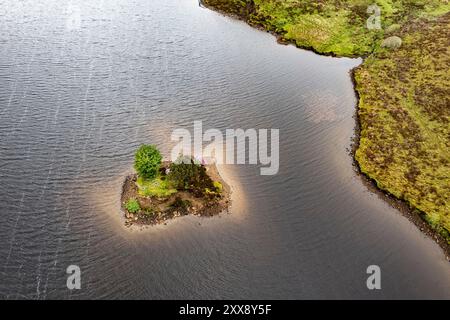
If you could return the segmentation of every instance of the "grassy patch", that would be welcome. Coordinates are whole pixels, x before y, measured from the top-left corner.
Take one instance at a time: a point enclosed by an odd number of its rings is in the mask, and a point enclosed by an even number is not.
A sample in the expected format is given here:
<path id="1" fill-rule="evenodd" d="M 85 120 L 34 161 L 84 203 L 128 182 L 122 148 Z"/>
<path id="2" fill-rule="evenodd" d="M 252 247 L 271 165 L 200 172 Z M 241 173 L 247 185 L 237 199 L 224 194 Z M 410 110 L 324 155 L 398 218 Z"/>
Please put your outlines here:
<path id="1" fill-rule="evenodd" d="M 371 54 L 378 45 L 391 25 L 402 26 L 415 18 L 422 17 L 432 19 L 449 11 L 450 6 L 448 2 L 440 0 L 357 0 L 350 1 L 334 0 L 282 0 L 203 0 L 206 4 L 220 10 L 235 14 L 246 20 L 251 24 L 261 26 L 267 30 L 276 32 L 301 47 L 310 48 L 320 53 L 344 56 L 357 56 Z M 371 14 L 367 12 L 367 8 L 375 3 L 380 7 L 382 30 L 368 30 L 365 23 Z"/>
<path id="2" fill-rule="evenodd" d="M 214 181 L 213 184 L 214 187 L 216 192 L 218 193 L 222 193 L 223 189 L 223 185 L 219 182 L 218 181 Z"/>
<path id="3" fill-rule="evenodd" d="M 359 111 L 361 130 L 360 146 L 355 155 L 363 172 L 376 180 L 379 187 L 408 202 L 413 207 L 425 213 L 426 220 L 437 230 L 446 235 L 450 229 L 450 114 L 449 103 L 450 95 L 449 54 L 448 39 L 450 39 L 450 14 L 433 21 L 417 21 L 402 30 L 399 35 L 403 38 L 403 46 L 394 52 L 380 49 L 359 68 L 356 73 L 357 90 L 360 96 Z"/>
<path id="4" fill-rule="evenodd" d="M 161 177 L 159 176 L 151 180 L 147 180 L 141 177 L 138 178 L 136 184 L 138 188 L 139 195 L 148 197 L 153 196 L 161 198 L 169 197 L 171 195 L 177 192 L 177 190 L 171 187 L 170 183 L 166 180 L 161 179 Z"/>

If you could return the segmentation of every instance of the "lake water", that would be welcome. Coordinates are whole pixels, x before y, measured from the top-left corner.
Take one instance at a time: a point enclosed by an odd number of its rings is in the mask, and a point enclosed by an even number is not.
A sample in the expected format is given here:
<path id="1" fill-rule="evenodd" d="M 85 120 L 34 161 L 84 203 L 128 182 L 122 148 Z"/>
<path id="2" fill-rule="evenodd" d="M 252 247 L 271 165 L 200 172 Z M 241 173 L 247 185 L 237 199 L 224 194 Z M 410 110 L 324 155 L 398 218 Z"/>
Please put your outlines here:
<path id="1" fill-rule="evenodd" d="M 354 170 L 348 153 L 355 124 L 354 116 L 356 101 L 349 73 L 361 60 L 324 57 L 289 46 L 278 45 L 273 36 L 198 6 L 197 0 L 158 0 L 74 1 L 48 0 L 4 1 L 0 2 L 0 297 L 36 299 L 63 298 L 345 298 L 450 298 L 450 267 L 441 249 L 398 212 L 368 190 Z M 280 128 L 280 172 L 274 176 L 260 176 L 258 166 L 220 166 L 221 173 L 233 189 L 231 213 L 212 218 L 185 217 L 160 226 L 137 230 L 125 229 L 119 207 L 120 184 L 132 167 L 134 150 L 142 143 L 156 143 L 167 157 L 171 149 L 170 133 L 176 128 L 193 129 L 193 120 L 203 120 L 203 128 Z M 382 269 L 382 290 L 369 291 L 366 286 L 366 268 L 374 263 Z M 66 267 L 73 264 L 80 266 L 82 289 L 70 291 L 66 286 Z"/>

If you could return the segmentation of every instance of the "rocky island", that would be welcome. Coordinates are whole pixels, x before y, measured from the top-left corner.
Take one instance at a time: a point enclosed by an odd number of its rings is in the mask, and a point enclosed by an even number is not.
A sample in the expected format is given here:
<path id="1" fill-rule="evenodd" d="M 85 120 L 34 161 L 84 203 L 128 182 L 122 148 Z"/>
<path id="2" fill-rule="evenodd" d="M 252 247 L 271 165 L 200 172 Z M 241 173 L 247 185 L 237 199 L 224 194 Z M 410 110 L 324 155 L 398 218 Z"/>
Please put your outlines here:
<path id="1" fill-rule="evenodd" d="M 162 156 L 156 147 L 152 145 L 142 145 L 136 153 L 134 166 L 136 173 L 126 177 L 122 190 L 121 201 L 122 209 L 125 215 L 125 226 L 140 225 L 152 225 L 164 223 L 168 220 L 185 215 L 208 216 L 213 216 L 228 210 L 230 203 L 230 188 L 221 178 L 215 164 L 207 164 L 195 158 L 181 155 L 176 161 L 162 161 Z"/>

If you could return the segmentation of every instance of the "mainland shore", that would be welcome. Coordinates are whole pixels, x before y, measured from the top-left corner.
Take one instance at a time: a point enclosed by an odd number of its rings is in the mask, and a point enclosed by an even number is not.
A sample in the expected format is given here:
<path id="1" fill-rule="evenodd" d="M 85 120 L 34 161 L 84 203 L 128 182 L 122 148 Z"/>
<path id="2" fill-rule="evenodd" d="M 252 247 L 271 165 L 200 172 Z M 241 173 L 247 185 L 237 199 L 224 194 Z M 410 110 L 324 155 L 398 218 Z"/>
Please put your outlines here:
<path id="1" fill-rule="evenodd" d="M 428 7 L 403 7 L 403 15 L 394 15 L 398 8 L 389 8 L 382 21 L 386 27 L 379 30 L 366 30 L 365 21 L 368 17 L 366 10 L 350 3 L 343 7 L 331 3 L 307 1 L 283 5 L 270 0 L 255 1 L 215 0 L 202 0 L 203 6 L 243 21 L 256 28 L 269 32 L 275 36 L 279 44 L 292 44 L 300 48 L 310 50 L 321 55 L 341 57 L 363 57 L 364 63 L 350 71 L 358 102 L 355 114 L 355 133 L 351 151 L 355 169 L 363 180 L 366 186 L 396 208 L 441 247 L 450 261 L 450 219 L 448 210 L 450 206 L 449 177 L 443 179 L 450 165 L 449 158 L 450 116 L 446 113 L 445 96 L 449 94 L 445 79 L 446 64 L 450 21 L 450 12 L 448 5 L 435 1 Z M 346 29 L 352 31 L 352 37 L 347 37 Z M 336 27 L 345 37 L 335 32 Z M 345 20 L 350 15 L 354 20 Z M 404 4 L 400 0 L 397 6 Z"/>

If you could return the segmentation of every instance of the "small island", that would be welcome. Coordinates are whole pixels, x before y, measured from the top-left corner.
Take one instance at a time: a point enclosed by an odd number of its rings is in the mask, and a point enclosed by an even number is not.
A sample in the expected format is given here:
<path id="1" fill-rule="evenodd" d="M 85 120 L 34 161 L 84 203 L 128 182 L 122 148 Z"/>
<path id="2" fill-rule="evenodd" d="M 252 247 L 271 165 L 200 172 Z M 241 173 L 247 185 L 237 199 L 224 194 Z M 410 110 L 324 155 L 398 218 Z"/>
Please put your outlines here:
<path id="1" fill-rule="evenodd" d="M 162 157 L 158 149 L 153 145 L 143 145 L 136 151 L 134 167 L 136 173 L 126 177 L 122 188 L 121 203 L 125 216 L 125 226 L 140 225 L 152 225 L 164 223 L 168 220 L 185 215 L 208 216 L 213 216 L 227 211 L 231 203 L 230 198 L 230 187 L 221 179 L 215 164 L 207 164 L 202 161 L 189 156 L 180 155 L 176 161 L 162 161 Z"/>

